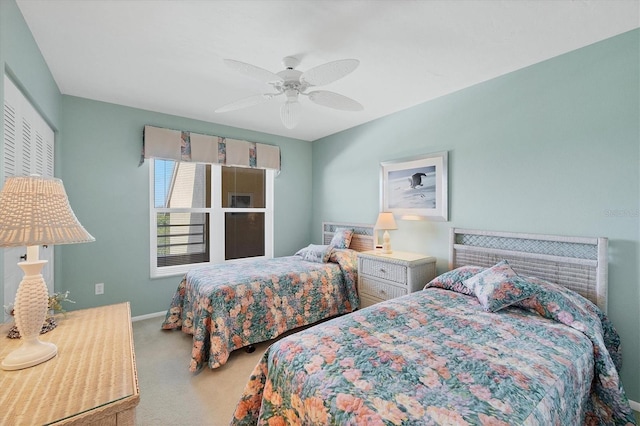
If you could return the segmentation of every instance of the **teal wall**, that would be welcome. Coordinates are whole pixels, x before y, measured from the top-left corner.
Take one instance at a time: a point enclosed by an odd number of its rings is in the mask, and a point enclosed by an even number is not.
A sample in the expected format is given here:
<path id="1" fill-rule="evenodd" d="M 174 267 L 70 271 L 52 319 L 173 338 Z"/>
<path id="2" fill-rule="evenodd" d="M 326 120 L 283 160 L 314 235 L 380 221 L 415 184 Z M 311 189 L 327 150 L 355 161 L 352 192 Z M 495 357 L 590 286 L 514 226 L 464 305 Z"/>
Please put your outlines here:
<path id="1" fill-rule="evenodd" d="M 32 102 L 36 108 L 54 130 L 57 129 L 61 113 L 60 105 L 61 97 L 59 90 L 19 9 L 13 0 L 1 0 L 0 5 L 0 58 L 4 71 L 7 72 Z"/>
<path id="2" fill-rule="evenodd" d="M 391 237 L 395 249 L 428 253 L 437 257 L 440 272 L 446 268 L 449 227 L 455 226 L 508 231 L 600 236 L 610 238 L 609 313 L 623 340 L 625 364 L 622 376 L 629 398 L 640 402 L 640 377 L 637 366 L 640 355 L 640 228 L 637 213 L 640 208 L 640 143 L 639 70 L 640 30 L 633 31 L 321 140 L 310 143 L 104 103 L 61 95 L 14 1 L 0 0 L 0 65 L 18 83 L 56 132 L 56 175 L 62 178 L 77 216 L 97 240 L 93 243 L 56 247 L 56 290 L 70 290 L 79 308 L 131 300 L 133 316 L 163 311 L 178 283 L 178 278 L 149 279 L 148 166 L 137 167 L 143 126 L 149 124 L 280 145 L 284 170 L 276 180 L 275 255 L 287 255 L 313 239 L 320 240 L 320 222 L 327 220 L 373 223 L 378 212 L 379 162 L 445 150 L 449 152 L 449 183 L 450 221 L 446 223 L 401 221 Z M 105 295 L 92 295 L 95 282 L 105 282 Z M 607 215 L 608 211 L 629 212 L 623 216 Z"/>
<path id="3" fill-rule="evenodd" d="M 639 228 L 640 190 L 640 57 L 640 29 L 627 33 L 320 140 L 313 142 L 313 231 L 324 219 L 374 224 L 379 208 L 379 162 L 441 151 L 449 151 L 449 222 L 399 221 L 398 230 L 390 232 L 393 249 L 426 253 L 437 257 L 439 272 L 447 268 L 449 230 L 452 226 L 492 230 L 582 236 L 609 237 L 609 315 L 621 336 L 624 352 L 623 382 L 630 399 L 640 402 L 640 313 Z"/>
<path id="4" fill-rule="evenodd" d="M 61 175 L 75 213 L 83 225 L 97 239 L 93 243 L 61 246 L 63 262 L 56 276 L 56 285 L 71 292 L 71 298 L 77 302 L 73 309 L 127 301 L 131 302 L 132 316 L 165 311 L 180 281 L 180 277 L 149 279 L 149 173 L 148 162 L 138 168 L 144 124 L 279 145 L 281 149 L 282 171 L 275 181 L 274 250 L 276 256 L 290 255 L 310 242 L 311 194 L 311 142 L 285 138 L 75 97 L 63 96 L 63 142 L 60 147 L 60 157 L 63 162 Z M 105 295 L 94 295 L 94 283 L 105 282 Z"/>
<path id="5" fill-rule="evenodd" d="M 0 0 L 0 66 L 3 72 L 10 76 L 52 128 L 57 131 L 59 127 L 61 112 L 61 96 L 56 84 L 17 6 L 13 0 Z M 4 274 L 3 262 L 0 262 L 0 306 L 14 301 L 4 301 L 4 283 L 1 278 Z M 4 122 L 0 119 L 0 141 L 4 140 Z M 0 99 L 4 100 L 4 84 L 0 81 Z M 2 168 L 2 162 L 0 162 L 0 176 L 4 175 Z M 4 149 L 0 143 L 0 152 Z M 56 131 L 56 141 L 59 137 Z"/>

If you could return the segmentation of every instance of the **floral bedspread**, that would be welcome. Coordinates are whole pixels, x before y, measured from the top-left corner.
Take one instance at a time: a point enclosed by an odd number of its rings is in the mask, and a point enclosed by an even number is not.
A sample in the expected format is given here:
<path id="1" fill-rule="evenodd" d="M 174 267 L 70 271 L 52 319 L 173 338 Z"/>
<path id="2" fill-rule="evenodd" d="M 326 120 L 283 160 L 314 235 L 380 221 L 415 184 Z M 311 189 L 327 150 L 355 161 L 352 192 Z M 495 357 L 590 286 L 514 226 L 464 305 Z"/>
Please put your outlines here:
<path id="1" fill-rule="evenodd" d="M 162 325 L 162 329 L 179 329 L 194 336 L 190 367 L 190 371 L 197 371 L 206 363 L 212 368 L 217 368 L 226 362 L 231 351 L 252 344 L 273 339 L 286 331 L 334 316 L 351 312 L 359 306 L 357 291 L 357 253 L 351 250 L 334 250 L 329 263 L 317 263 L 305 261 L 298 256 L 283 257 L 272 259 L 260 259 L 240 264 L 222 264 L 192 270 L 185 275 L 178 287 Z"/>
<path id="2" fill-rule="evenodd" d="M 475 297 L 437 288 L 431 288 L 399 298 L 387 301 L 291 335 L 273 344 L 253 371 L 231 421 L 235 425 L 325 424 L 346 425 L 556 425 L 636 424 L 618 377 L 619 343 L 617 334 L 605 316 L 592 304 L 587 306 L 568 293 L 545 289 L 536 297 L 525 301 L 521 307 L 508 307 L 496 313 L 484 312 Z"/>

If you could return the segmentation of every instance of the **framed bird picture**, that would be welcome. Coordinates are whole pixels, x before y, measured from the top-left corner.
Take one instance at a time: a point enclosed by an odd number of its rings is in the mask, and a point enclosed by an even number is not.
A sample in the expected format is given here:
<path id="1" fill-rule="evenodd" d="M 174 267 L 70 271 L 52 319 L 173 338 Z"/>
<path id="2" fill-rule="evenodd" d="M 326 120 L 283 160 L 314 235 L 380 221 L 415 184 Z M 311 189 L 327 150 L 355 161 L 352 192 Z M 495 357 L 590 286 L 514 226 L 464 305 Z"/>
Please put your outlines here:
<path id="1" fill-rule="evenodd" d="M 421 220 L 448 221 L 448 195 L 447 174 L 448 152 L 438 153 L 384 162 L 381 163 L 380 194 L 381 211 L 388 211 L 393 213 L 396 218 L 407 220 Z"/>

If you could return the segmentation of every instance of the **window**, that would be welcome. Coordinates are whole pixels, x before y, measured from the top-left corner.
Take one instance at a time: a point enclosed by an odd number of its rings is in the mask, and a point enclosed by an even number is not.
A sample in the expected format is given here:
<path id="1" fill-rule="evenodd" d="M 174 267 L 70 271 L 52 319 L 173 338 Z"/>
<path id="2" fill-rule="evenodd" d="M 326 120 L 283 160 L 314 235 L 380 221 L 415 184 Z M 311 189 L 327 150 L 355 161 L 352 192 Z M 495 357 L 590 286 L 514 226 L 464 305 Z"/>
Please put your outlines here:
<path id="1" fill-rule="evenodd" d="M 194 266 L 253 258 L 273 256 L 273 182 L 275 173 L 269 170 L 233 167 L 168 160 L 155 159 L 150 161 L 151 209 L 151 276 L 156 277 L 182 274 Z"/>

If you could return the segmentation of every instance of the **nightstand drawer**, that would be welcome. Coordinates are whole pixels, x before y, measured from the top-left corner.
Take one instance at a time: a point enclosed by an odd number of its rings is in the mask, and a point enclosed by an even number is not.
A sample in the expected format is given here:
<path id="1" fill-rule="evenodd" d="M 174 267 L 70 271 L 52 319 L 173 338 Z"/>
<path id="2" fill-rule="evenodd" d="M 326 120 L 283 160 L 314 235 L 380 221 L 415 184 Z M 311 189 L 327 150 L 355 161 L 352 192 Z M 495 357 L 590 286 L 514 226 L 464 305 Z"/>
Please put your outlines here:
<path id="1" fill-rule="evenodd" d="M 393 281 L 406 286 L 407 280 L 407 266 L 395 264 L 389 262 L 385 262 L 368 258 L 361 258 L 361 268 L 359 271 L 360 274 L 368 275 L 386 280 Z"/>
<path id="2" fill-rule="evenodd" d="M 362 309 L 384 301 L 385 300 L 381 299 L 365 294 L 360 294 L 360 303 L 359 308 Z"/>
<path id="3" fill-rule="evenodd" d="M 399 287 L 361 275 L 359 281 L 358 291 L 365 295 L 373 296 L 380 299 L 386 300 L 402 296 L 408 293 L 406 288 Z"/>

